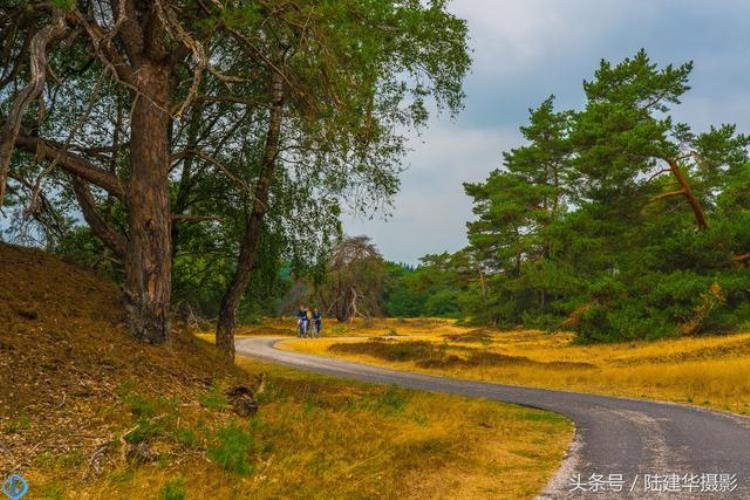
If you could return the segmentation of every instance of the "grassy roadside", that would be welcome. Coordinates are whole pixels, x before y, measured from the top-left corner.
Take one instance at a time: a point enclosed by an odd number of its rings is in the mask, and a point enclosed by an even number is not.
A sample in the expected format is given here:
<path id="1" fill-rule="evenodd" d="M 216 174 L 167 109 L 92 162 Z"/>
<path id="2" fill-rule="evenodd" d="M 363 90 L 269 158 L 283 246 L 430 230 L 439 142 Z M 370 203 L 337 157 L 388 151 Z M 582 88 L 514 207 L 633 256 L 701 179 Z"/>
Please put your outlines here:
<path id="1" fill-rule="evenodd" d="M 448 376 L 513 384 L 696 404 L 746 415 L 750 414 L 750 333 L 604 345 L 575 345 L 571 334 L 563 333 L 552 334 L 536 331 L 505 332 L 489 329 L 459 327 L 449 321 L 422 319 L 401 320 L 384 319 L 368 325 L 360 323 L 330 331 L 331 337 L 315 340 L 288 340 L 279 344 L 280 348 L 353 360 L 382 366 Z"/>
<path id="2" fill-rule="evenodd" d="M 260 412 L 251 419 L 237 419 L 227 407 L 220 391 L 208 390 L 200 397 L 201 405 L 166 406 L 155 400 L 130 396 L 130 409 L 150 447 L 158 456 L 151 464 L 120 464 L 99 478 L 79 482 L 60 479 L 79 476 L 89 457 L 76 460 L 47 457 L 25 472 L 36 494 L 49 498 L 361 498 L 384 497 L 428 498 L 532 498 L 541 490 L 557 468 L 572 436 L 572 426 L 567 420 L 550 413 L 486 401 L 409 391 L 390 387 L 353 384 L 242 359 L 239 366 L 251 373 L 267 372 L 268 385 L 261 398 Z"/>

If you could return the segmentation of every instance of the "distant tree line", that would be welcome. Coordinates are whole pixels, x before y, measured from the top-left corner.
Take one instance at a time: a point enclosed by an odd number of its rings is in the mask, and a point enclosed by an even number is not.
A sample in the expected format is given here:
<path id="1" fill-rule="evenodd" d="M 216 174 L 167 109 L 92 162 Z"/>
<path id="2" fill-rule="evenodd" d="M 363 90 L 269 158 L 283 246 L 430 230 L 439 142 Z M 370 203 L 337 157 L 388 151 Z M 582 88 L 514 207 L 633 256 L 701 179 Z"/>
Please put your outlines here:
<path id="1" fill-rule="evenodd" d="M 469 246 L 456 254 L 425 258 L 417 269 L 391 268 L 396 283 L 387 292 L 386 311 L 396 315 L 456 315 L 469 322 L 499 326 L 574 330 L 583 341 L 611 341 L 728 331 L 750 327 L 750 165 L 747 152 L 748 136 L 736 132 L 735 125 L 718 125 L 699 133 L 670 115 L 687 90 L 692 64 L 659 67 L 642 51 L 616 65 L 603 60 L 592 79 L 583 83 L 587 101 L 581 110 L 555 110 L 552 96 L 530 112 L 529 123 L 521 128 L 525 144 L 504 154 L 503 165 L 482 182 L 465 184 L 466 193 L 473 199 L 475 219 L 467 224 Z"/>

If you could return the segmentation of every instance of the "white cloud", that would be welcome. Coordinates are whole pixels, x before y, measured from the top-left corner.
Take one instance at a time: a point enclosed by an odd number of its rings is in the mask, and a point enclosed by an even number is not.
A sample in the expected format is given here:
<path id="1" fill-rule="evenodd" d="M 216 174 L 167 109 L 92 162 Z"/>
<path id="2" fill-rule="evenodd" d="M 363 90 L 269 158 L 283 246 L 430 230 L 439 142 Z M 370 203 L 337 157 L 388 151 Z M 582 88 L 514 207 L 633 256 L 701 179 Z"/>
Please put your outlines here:
<path id="1" fill-rule="evenodd" d="M 451 11 L 468 21 L 472 47 L 475 51 L 475 74 L 511 75 L 531 70 L 545 60 L 562 57 L 581 46 L 596 46 L 597 42 L 616 27 L 622 27 L 632 20 L 633 15 L 642 16 L 652 10 L 652 2 L 638 2 L 638 8 L 634 9 L 631 1 L 614 1 L 586 0 L 574 2 L 567 0 L 527 0 L 520 2 L 513 1 L 459 0 L 451 4 Z"/>
<path id="2" fill-rule="evenodd" d="M 750 55 L 750 35 L 745 25 L 750 8 L 746 0 L 661 0 L 453 0 L 450 10 L 468 21 L 475 63 L 467 84 L 467 107 L 457 124 L 435 119 L 423 138 L 412 142 L 413 151 L 406 160 L 409 170 L 402 175 L 402 192 L 397 196 L 392 218 L 387 221 L 346 220 L 344 227 L 349 234 L 367 234 L 372 236 L 387 258 L 415 263 L 422 254 L 458 250 L 466 244 L 465 223 L 472 218 L 470 199 L 463 192 L 462 182 L 483 180 L 491 170 L 500 166 L 501 152 L 521 143 L 517 128 L 526 120 L 526 111 L 551 93 L 557 94 L 559 107 L 579 107 L 583 98 L 580 81 L 590 77 L 601 57 L 617 61 L 644 46 L 659 64 L 696 60 L 691 82 L 693 88 L 676 108 L 674 116 L 702 130 L 712 123 L 735 122 L 743 132 L 750 128 L 749 72 L 745 63 Z"/>
<path id="3" fill-rule="evenodd" d="M 345 220 L 344 229 L 349 234 L 366 234 L 372 237 L 387 258 L 415 263 L 418 258 L 428 253 L 457 250 L 465 245 L 465 223 L 472 218 L 470 199 L 464 194 L 462 183 L 466 181 L 477 181 L 485 179 L 490 171 L 501 165 L 501 152 L 520 143 L 518 131 L 508 128 L 469 129 L 452 123 L 439 122 L 429 129 L 421 139 L 412 142 L 413 151 L 407 159 L 408 170 L 402 175 L 402 191 L 397 197 L 392 217 L 386 221 L 353 219 Z"/>

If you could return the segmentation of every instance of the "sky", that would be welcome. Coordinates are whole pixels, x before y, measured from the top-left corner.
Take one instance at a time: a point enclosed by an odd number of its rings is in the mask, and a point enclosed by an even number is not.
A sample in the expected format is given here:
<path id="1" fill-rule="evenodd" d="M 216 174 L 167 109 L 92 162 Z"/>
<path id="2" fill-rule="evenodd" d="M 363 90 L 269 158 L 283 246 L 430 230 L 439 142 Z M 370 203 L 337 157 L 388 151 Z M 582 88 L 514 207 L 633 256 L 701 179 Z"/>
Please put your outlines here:
<path id="1" fill-rule="evenodd" d="M 694 62 L 690 91 L 671 115 L 700 131 L 713 124 L 736 123 L 742 132 L 750 132 L 750 1 L 736 0 L 453 0 L 448 10 L 467 21 L 474 64 L 465 81 L 465 108 L 456 119 L 434 115 L 425 131 L 410 136 L 410 151 L 404 160 L 401 189 L 388 219 L 345 218 L 344 229 L 348 235 L 370 235 L 388 260 L 416 264 L 423 254 L 457 251 L 466 245 L 466 222 L 472 219 L 471 201 L 463 192 L 462 182 L 484 180 L 491 171 L 501 166 L 502 152 L 522 144 L 518 127 L 525 123 L 529 110 L 554 93 L 559 109 L 579 108 L 585 102 L 581 82 L 591 78 L 602 57 L 616 63 L 644 48 L 657 64 Z"/>

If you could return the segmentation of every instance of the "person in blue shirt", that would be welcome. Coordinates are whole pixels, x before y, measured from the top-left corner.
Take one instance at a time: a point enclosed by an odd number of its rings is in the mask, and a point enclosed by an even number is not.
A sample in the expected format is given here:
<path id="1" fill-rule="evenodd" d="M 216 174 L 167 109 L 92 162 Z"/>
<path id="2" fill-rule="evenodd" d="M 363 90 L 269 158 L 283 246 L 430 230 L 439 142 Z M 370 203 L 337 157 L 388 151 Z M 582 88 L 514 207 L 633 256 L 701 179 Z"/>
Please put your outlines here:
<path id="1" fill-rule="evenodd" d="M 312 320 L 314 321 L 315 327 L 316 336 L 319 336 L 321 332 L 322 328 L 322 315 L 317 308 L 313 308 L 312 315 Z"/>
<path id="2" fill-rule="evenodd" d="M 306 337 L 307 335 L 308 323 L 309 321 L 307 308 L 303 305 L 300 305 L 298 311 L 296 312 L 296 316 L 298 320 L 298 337 Z"/>

